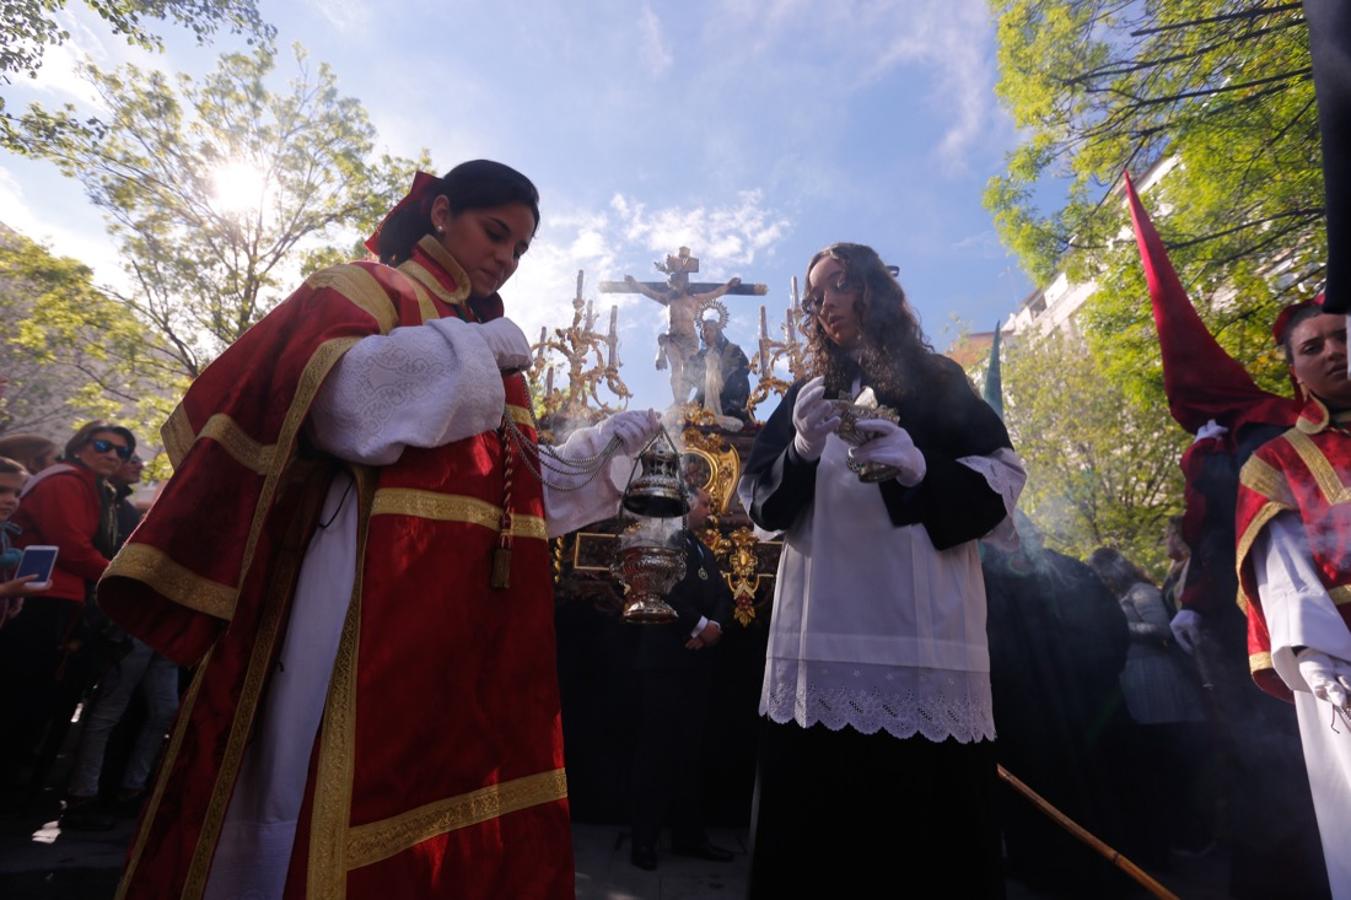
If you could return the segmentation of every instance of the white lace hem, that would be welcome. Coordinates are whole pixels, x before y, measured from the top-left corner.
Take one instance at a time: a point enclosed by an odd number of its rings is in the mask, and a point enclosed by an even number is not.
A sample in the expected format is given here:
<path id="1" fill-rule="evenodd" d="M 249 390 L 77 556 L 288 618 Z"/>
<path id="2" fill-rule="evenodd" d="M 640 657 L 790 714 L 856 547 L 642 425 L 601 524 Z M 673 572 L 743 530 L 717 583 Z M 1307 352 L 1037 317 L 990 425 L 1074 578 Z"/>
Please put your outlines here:
<path id="1" fill-rule="evenodd" d="M 827 662 L 769 659 L 759 711 L 776 723 L 795 722 L 803 728 L 819 723 L 836 732 L 847 726 L 867 735 L 883 730 L 901 740 L 919 735 L 938 743 L 950 737 L 961 743 L 995 739 L 995 733 L 988 673 L 979 672 Z"/>

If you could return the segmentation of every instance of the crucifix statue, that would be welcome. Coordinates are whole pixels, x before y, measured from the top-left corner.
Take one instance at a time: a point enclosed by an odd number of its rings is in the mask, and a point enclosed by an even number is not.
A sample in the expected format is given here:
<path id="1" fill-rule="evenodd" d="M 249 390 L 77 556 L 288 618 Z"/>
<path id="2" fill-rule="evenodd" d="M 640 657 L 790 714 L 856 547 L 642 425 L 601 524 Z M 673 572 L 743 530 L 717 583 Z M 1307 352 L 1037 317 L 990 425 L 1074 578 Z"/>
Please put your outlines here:
<path id="1" fill-rule="evenodd" d="M 623 282 L 601 282 L 599 290 L 605 293 L 638 293 L 668 308 L 668 331 L 658 336 L 659 345 L 656 366 L 661 371 L 669 366 L 671 386 L 675 403 L 688 402 L 691 389 L 695 387 L 687 372 L 690 363 L 699 350 L 699 338 L 696 328 L 696 319 L 701 308 L 726 295 L 765 295 L 768 287 L 764 284 L 742 285 L 740 278 L 733 278 L 723 284 L 690 282 L 690 275 L 699 272 L 699 259 L 691 256 L 689 247 L 680 247 L 677 255 L 667 255 L 665 262 L 654 262 L 656 269 L 668 276 L 665 283 L 639 282 L 632 276 L 626 276 Z"/>

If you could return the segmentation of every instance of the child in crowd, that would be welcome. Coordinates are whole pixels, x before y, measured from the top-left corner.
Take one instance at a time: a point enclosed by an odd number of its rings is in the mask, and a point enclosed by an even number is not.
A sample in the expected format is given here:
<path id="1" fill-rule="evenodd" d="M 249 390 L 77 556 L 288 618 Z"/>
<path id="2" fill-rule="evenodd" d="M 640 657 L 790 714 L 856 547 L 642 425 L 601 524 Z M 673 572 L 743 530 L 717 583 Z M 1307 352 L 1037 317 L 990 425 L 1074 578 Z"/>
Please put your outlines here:
<path id="1" fill-rule="evenodd" d="M 8 458 L 0 457 L 0 629 L 23 609 L 24 596 L 41 592 L 27 587 L 37 576 L 30 575 L 17 579 L 11 577 L 20 560 L 21 551 L 11 548 L 10 535 L 19 529 L 8 520 L 18 508 L 20 493 L 29 474 L 23 466 Z"/>

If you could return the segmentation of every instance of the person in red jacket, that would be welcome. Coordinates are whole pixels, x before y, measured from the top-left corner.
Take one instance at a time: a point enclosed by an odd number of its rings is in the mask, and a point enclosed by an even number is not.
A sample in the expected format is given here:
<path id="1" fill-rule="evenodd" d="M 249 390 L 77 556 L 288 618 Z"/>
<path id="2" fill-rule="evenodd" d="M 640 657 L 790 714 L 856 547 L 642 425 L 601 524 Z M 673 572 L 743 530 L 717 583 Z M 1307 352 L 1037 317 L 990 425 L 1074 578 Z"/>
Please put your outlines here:
<path id="1" fill-rule="evenodd" d="M 83 426 L 67 444 L 62 463 L 50 467 L 29 480 L 12 521 L 22 529 L 15 542 L 17 546 L 52 545 L 60 548 L 50 590 L 28 599 L 21 613 L 0 630 L 0 726 L 7 736 L 0 743 L 0 776 L 11 789 L 24 783 L 23 774 L 53 710 L 59 676 L 85 609 L 87 596 L 108 565 L 116 536 L 114 512 L 104 479 L 115 472 L 136 448 L 134 438 L 127 429 L 98 420 Z"/>

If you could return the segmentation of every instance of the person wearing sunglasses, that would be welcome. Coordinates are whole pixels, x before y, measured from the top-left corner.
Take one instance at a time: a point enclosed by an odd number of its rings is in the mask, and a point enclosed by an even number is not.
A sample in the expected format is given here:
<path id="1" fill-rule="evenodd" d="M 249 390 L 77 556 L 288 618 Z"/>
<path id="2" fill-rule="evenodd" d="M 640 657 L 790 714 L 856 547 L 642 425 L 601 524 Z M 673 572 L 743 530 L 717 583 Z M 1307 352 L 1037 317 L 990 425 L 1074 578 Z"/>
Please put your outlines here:
<path id="1" fill-rule="evenodd" d="M 0 632 L 0 719 L 6 730 L 6 739 L 0 742 L 0 771 L 9 788 L 18 788 L 33 757 L 34 745 L 48 718 L 56 712 L 57 675 L 67 654 L 65 637 L 71 634 L 84 613 L 87 598 L 108 565 L 115 546 L 116 528 L 111 495 L 105 482 L 135 450 L 136 441 L 129 429 L 98 419 L 81 427 L 67 443 L 61 462 L 38 473 L 25 484 L 18 510 L 10 520 L 22 530 L 15 541 L 15 546 L 50 545 L 59 548 L 49 590 L 26 601 L 23 611 Z"/>

